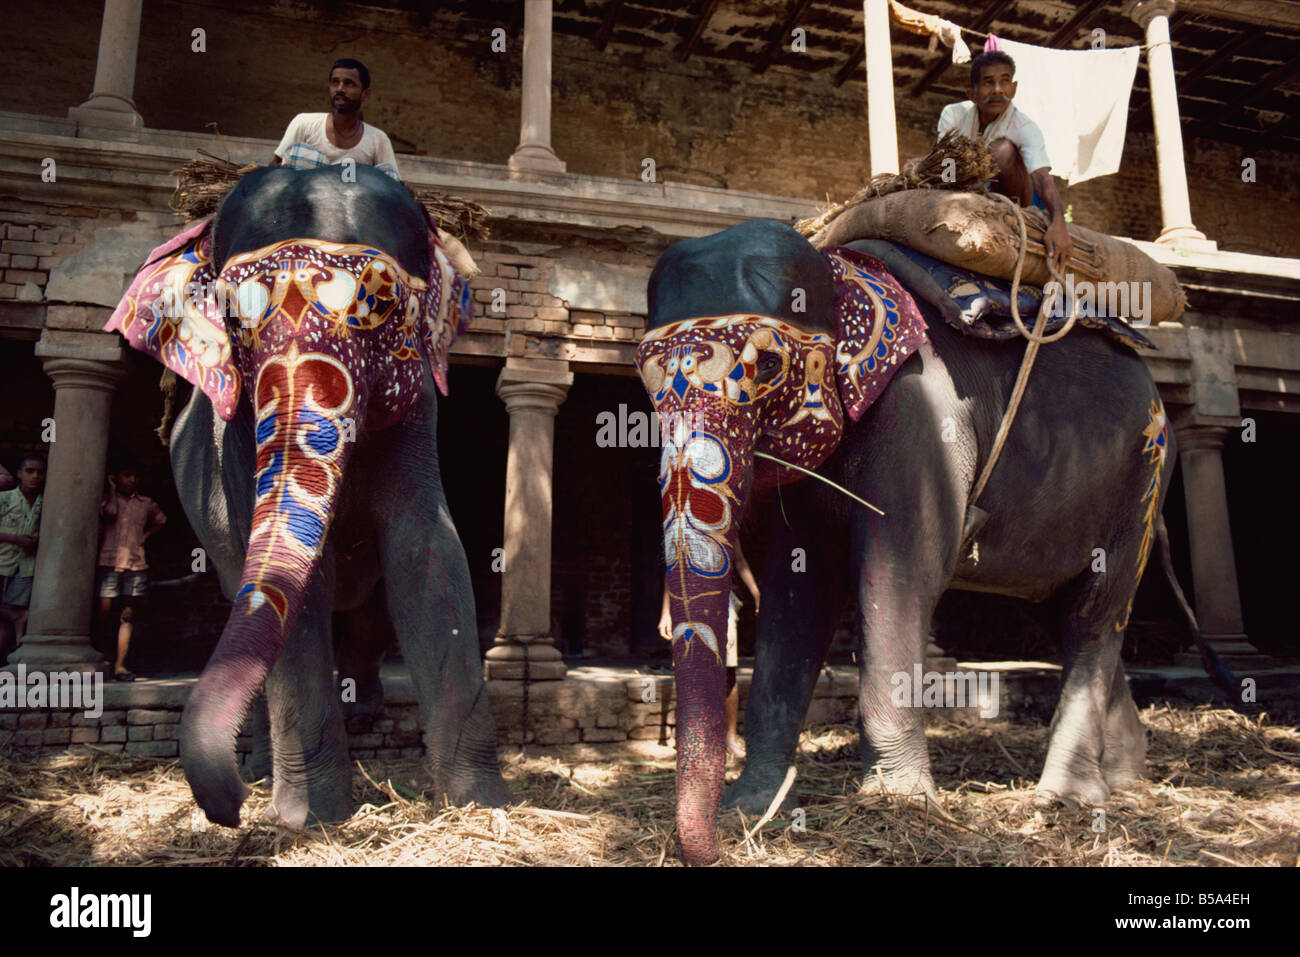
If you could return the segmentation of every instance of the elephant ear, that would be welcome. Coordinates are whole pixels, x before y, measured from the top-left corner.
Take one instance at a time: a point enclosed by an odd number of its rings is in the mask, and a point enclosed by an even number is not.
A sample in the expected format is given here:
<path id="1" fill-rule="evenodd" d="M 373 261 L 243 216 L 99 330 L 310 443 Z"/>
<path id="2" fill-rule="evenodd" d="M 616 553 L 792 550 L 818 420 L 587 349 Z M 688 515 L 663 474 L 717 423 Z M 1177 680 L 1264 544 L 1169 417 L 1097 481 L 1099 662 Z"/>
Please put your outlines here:
<path id="1" fill-rule="evenodd" d="M 211 220 L 203 220 L 152 251 L 134 278 L 103 331 L 119 331 L 133 348 L 149 354 L 209 396 L 219 416 L 228 421 L 234 417 L 240 393 L 240 376 L 235 366 L 222 305 L 218 300 L 211 259 Z"/>
<path id="2" fill-rule="evenodd" d="M 431 230 L 428 235 L 429 261 L 429 286 L 425 296 L 421 335 L 425 357 L 433 377 L 441 393 L 447 395 L 447 369 L 450 346 L 468 326 L 472 315 L 472 302 L 469 282 L 457 267 L 435 232 Z"/>
<path id="3" fill-rule="evenodd" d="M 833 271 L 837 295 L 836 310 L 839 329 L 836 353 L 836 378 L 842 403 L 853 421 L 857 421 L 884 390 L 905 359 L 918 349 L 926 339 L 924 320 L 910 294 L 897 283 L 880 260 L 844 247 L 828 247 L 822 251 Z"/>

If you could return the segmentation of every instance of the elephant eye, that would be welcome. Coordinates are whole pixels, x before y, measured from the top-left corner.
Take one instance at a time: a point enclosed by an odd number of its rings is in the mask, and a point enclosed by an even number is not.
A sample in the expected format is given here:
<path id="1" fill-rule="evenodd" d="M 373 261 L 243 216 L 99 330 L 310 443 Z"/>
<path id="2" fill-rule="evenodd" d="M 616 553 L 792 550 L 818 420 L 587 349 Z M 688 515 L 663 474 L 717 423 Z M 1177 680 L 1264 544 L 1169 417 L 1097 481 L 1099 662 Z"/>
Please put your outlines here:
<path id="1" fill-rule="evenodd" d="M 759 357 L 756 379 L 760 382 L 764 382 L 773 378 L 779 373 L 781 366 L 781 357 L 775 353 L 765 352 Z"/>

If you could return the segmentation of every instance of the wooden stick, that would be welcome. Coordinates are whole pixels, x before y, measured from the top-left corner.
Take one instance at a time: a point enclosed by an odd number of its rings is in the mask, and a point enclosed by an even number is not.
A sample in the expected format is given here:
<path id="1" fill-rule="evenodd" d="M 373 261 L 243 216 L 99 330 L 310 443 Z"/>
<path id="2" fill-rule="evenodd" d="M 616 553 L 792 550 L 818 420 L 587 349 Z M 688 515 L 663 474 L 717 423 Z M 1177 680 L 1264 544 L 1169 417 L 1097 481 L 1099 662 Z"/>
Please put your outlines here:
<path id="1" fill-rule="evenodd" d="M 756 833 L 769 821 L 774 817 L 778 810 L 780 805 L 789 791 L 796 777 L 796 767 L 792 764 L 787 771 L 783 783 L 764 814 L 754 826 L 745 834 L 743 842 L 748 844 Z"/>

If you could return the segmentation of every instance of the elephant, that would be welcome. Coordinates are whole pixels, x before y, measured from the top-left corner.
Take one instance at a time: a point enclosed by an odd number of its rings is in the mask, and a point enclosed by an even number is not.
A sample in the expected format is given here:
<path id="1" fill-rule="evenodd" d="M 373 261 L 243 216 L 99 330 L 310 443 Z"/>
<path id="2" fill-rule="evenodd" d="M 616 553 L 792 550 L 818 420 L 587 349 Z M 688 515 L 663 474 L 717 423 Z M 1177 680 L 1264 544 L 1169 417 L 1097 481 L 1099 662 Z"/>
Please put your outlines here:
<path id="1" fill-rule="evenodd" d="M 434 790 L 454 803 L 507 804 L 512 798 L 498 767 L 494 721 L 483 678 L 468 564 L 444 497 L 436 442 L 437 386 L 445 396 L 448 346 L 470 319 L 470 292 L 425 211 L 404 186 L 368 166 L 356 166 L 354 182 L 337 167 L 306 170 L 263 168 L 244 175 L 212 216 L 152 252 L 107 325 L 196 386 L 170 434 L 171 464 L 185 511 L 233 606 L 219 641 L 185 706 L 180 727 L 180 761 L 197 803 L 212 822 L 236 828 L 247 792 L 236 765 L 236 735 L 263 688 L 269 717 L 274 786 L 267 820 L 294 828 L 351 815 L 351 776 L 341 697 L 375 705 L 379 697 L 378 665 L 391 634 L 399 641 L 417 693 Z M 336 688 L 330 625 L 333 609 L 346 613 L 349 635 Z"/>
<path id="2" fill-rule="evenodd" d="M 949 327 L 930 303 L 914 299 L 878 260 L 848 246 L 818 250 L 789 226 L 761 219 L 668 246 L 649 278 L 647 328 L 634 359 L 662 426 L 660 489 L 673 634 L 677 727 L 676 823 L 682 858 L 689 864 L 716 860 L 716 817 L 722 803 L 759 813 L 770 807 L 785 777 L 836 624 L 849 598 L 856 601 L 863 777 L 916 802 L 938 804 L 919 707 L 898 695 L 899 681 L 921 663 L 934 608 L 945 589 L 954 588 L 1062 602 L 1063 685 L 1036 794 L 1040 801 L 1100 803 L 1142 775 L 1146 738 L 1119 656 L 1134 594 L 1153 543 L 1164 532 L 1160 511 L 1177 451 L 1159 394 L 1144 361 L 1132 350 L 1085 327 L 1040 350 L 1016 420 L 979 504 L 988 518 L 973 536 L 964 533 L 973 485 L 991 450 L 1025 350 L 1015 345 L 972 338 Z M 746 712 L 747 761 L 724 796 L 723 697 L 729 579 L 739 524 L 760 489 L 779 493 L 757 627 L 755 669 Z M 814 471 L 840 488 L 806 477 L 793 466 Z M 1097 549 L 1105 549 L 1105 573 L 1095 572 Z"/>

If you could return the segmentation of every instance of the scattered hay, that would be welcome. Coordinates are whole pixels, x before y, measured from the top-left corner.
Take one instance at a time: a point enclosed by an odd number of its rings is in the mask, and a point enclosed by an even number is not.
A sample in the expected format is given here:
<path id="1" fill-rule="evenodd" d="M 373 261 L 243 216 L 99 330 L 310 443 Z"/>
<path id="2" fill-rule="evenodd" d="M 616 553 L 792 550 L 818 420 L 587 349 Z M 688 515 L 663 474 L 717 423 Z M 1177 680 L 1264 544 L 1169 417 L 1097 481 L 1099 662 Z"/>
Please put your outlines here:
<path id="1" fill-rule="evenodd" d="M 731 810 L 721 820 L 722 863 L 732 865 L 1296 865 L 1300 855 L 1300 732 L 1209 706 L 1175 707 L 1165 704 L 1141 712 L 1150 736 L 1149 779 L 1111 798 L 1101 831 L 1091 809 L 1035 808 L 1032 781 L 1012 767 L 1038 771 L 1049 730 L 1045 724 L 988 722 L 977 725 L 939 724 L 928 731 L 935 774 L 951 821 L 904 807 L 888 796 L 860 793 L 857 736 L 847 725 L 810 730 L 802 738 L 796 786 L 805 830 L 795 831 L 790 813 L 780 813 L 746 844 L 743 835 L 756 823 Z M 428 778 L 419 762 L 372 763 L 353 777 L 357 811 L 343 824 L 292 832 L 262 824 L 231 831 L 203 822 L 176 763 L 83 752 L 0 760 L 0 865 L 170 864 L 267 865 L 656 865 L 677 863 L 673 833 L 673 753 L 668 748 L 649 746 L 622 760 L 590 760 L 577 748 L 503 757 L 503 771 L 522 803 L 509 809 L 439 807 L 421 797 Z M 269 804 L 269 788 L 262 782 L 246 805 L 246 821 L 255 821 Z"/>
<path id="2" fill-rule="evenodd" d="M 171 173 L 179 178 L 169 206 L 191 222 L 214 213 L 221 201 L 244 175 L 260 167 L 256 163 L 240 166 L 201 150 L 201 155 Z M 422 204 L 439 229 L 463 241 L 469 239 L 482 240 L 488 238 L 489 230 L 486 220 L 491 211 L 475 201 L 461 199 L 428 187 L 414 187 L 404 183 L 413 196 Z"/>
<path id="3" fill-rule="evenodd" d="M 832 203 L 818 216 L 795 222 L 794 229 L 806 236 L 812 236 L 845 211 L 869 199 L 908 189 L 937 189 L 975 191 L 1000 174 L 997 164 L 982 141 L 962 136 L 952 130 L 942 136 L 927 156 L 907 161 L 900 174 L 879 174 L 843 204 Z"/>

